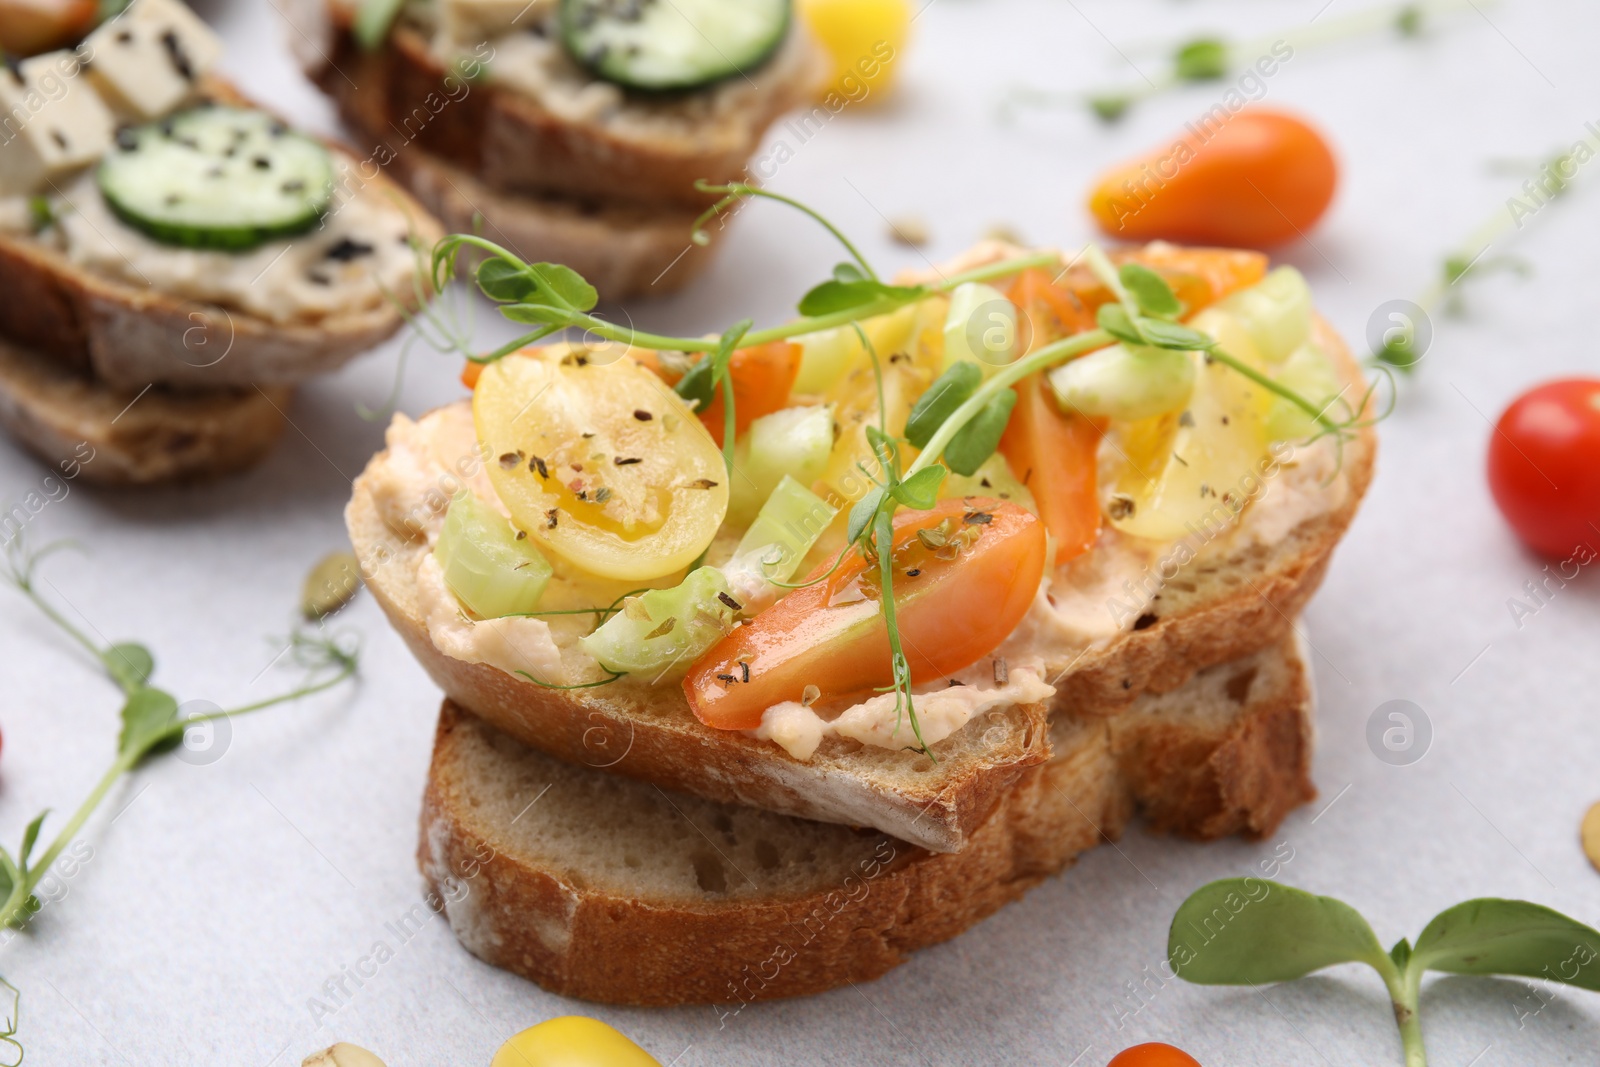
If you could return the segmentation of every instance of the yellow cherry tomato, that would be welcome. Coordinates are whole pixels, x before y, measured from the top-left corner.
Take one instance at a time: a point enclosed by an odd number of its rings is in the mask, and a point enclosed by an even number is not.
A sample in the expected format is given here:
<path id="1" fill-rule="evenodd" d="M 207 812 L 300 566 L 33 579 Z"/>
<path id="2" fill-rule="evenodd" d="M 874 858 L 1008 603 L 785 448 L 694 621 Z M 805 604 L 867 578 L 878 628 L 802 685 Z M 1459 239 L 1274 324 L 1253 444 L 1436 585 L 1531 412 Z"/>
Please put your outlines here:
<path id="1" fill-rule="evenodd" d="M 608 359 L 576 347 L 555 346 L 502 359 L 485 369 L 474 393 L 474 421 L 490 479 L 517 526 L 554 554 L 584 572 L 606 578 L 647 581 L 679 572 L 700 556 L 715 536 L 728 507 L 728 478 L 721 453 L 700 421 L 669 386 L 629 358 Z"/>
<path id="2" fill-rule="evenodd" d="M 516 1034 L 496 1052 L 490 1067 L 660 1067 L 659 1062 L 619 1031 L 595 1019 L 577 1016 L 568 1016 L 549 1020 Z"/>
<path id="3" fill-rule="evenodd" d="M 852 104 L 860 104 L 885 95 L 891 87 L 898 68 L 904 61 L 903 52 L 908 38 L 913 14 L 909 0 L 799 0 L 800 12 L 811 32 L 831 59 L 833 68 L 824 95 Z"/>

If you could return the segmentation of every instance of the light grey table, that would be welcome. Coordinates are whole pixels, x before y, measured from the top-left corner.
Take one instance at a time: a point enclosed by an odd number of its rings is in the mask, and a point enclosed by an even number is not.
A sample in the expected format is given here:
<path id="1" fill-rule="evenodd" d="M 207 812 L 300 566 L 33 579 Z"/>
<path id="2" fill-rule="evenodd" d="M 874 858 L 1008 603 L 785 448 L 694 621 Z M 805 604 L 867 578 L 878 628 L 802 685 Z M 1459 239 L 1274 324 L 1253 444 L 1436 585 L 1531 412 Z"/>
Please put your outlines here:
<path id="1" fill-rule="evenodd" d="M 436 919 L 318 1027 L 307 1004 L 419 900 L 414 830 L 438 697 L 368 599 L 341 618 L 365 643 L 360 687 L 237 723 L 223 759 L 204 767 L 166 758 L 123 785 L 83 836 L 93 854 L 27 934 L 0 949 L 0 970 L 23 990 L 21 1036 L 32 1064 L 289 1064 L 338 1038 L 381 1050 L 391 1065 L 483 1064 L 508 1034 L 556 1014 L 583 1010 L 620 1026 L 667 1064 L 1100 1064 L 1136 1040 L 1175 1040 L 1210 1067 L 1398 1063 L 1398 1042 L 1379 983 L 1355 968 L 1260 993 L 1166 985 L 1118 1030 L 1125 988 L 1161 959 L 1170 914 L 1188 892 L 1213 877 L 1246 873 L 1281 844 L 1294 851 L 1283 880 L 1347 899 L 1370 916 L 1385 942 L 1414 934 L 1437 909 L 1472 895 L 1522 896 L 1600 921 L 1600 878 L 1578 850 L 1577 820 L 1600 793 L 1596 692 L 1600 586 L 1588 573 L 1518 628 L 1506 605 L 1543 566 L 1514 543 L 1488 499 L 1482 469 L 1490 418 L 1531 382 L 1597 367 L 1592 290 L 1600 270 L 1600 191 L 1587 173 L 1567 201 L 1532 220 L 1510 249 L 1535 266 L 1528 281 L 1498 275 L 1471 288 L 1466 319 L 1438 321 L 1433 350 L 1384 431 L 1379 478 L 1303 625 L 1318 655 L 1321 739 L 1314 773 L 1322 795 L 1262 844 L 1196 845 L 1151 837 L 1138 828 L 952 943 L 927 951 L 880 982 L 807 1000 L 748 1008 L 722 1029 L 712 1009 L 618 1010 L 566 1003 L 468 956 Z M 828 211 L 884 266 L 919 266 L 921 255 L 888 242 L 885 216 L 921 215 L 933 228 L 929 259 L 952 256 L 997 222 L 1038 241 L 1073 246 L 1091 236 L 1080 204 L 1100 167 L 1159 141 L 1210 106 L 1223 87 L 1197 87 L 1148 104 L 1110 131 L 1073 109 L 1033 112 L 1007 127 L 996 106 L 1013 84 L 1064 89 L 1123 83 L 1159 66 L 1138 44 L 1199 28 L 1254 35 L 1315 16 L 1325 0 L 1183 3 L 1142 0 L 932 0 L 920 16 L 892 107 L 843 115 L 805 142 L 779 126 L 795 152 L 771 183 Z M 1345 174 L 1337 205 L 1308 242 L 1284 254 L 1310 276 L 1324 312 L 1355 340 L 1383 301 L 1416 295 L 1444 251 L 1517 188 L 1492 160 L 1544 158 L 1600 117 L 1599 10 L 1578 0 L 1480 4 L 1423 42 L 1366 41 L 1296 56 L 1268 82 L 1266 101 L 1311 113 L 1337 144 Z M 344 542 L 341 511 L 350 483 L 383 435 L 354 409 L 381 403 L 393 376 L 397 342 L 300 392 L 282 448 L 257 472 L 216 486 L 136 495 L 75 489 L 36 518 L 31 536 L 80 538 L 89 554 L 57 557 L 46 572 L 62 600 L 107 636 L 144 638 L 160 655 L 158 681 L 183 697 L 230 704 L 274 692 L 294 676 L 268 667 L 311 562 Z M 116 695 L 14 595 L 1 592 L 0 829 L 11 844 L 39 808 L 70 809 L 100 773 L 115 738 Z M 1564 990 L 1545 1006 L 1522 981 L 1442 979 L 1424 988 L 1424 1021 L 1436 1065 L 1592 1063 L 1600 1043 L 1600 999 Z M 667 329 L 710 331 L 746 315 L 773 322 L 839 257 L 814 227 L 765 205 L 743 217 L 710 275 L 674 302 L 630 307 L 636 318 Z M 237 0 L 210 8 L 230 44 L 229 69 L 256 95 L 317 128 L 333 129 L 328 109 L 292 66 L 274 4 Z M 1415 700 L 1432 721 L 1432 750 L 1409 767 L 1381 763 L 1364 739 L 1372 710 L 1389 699 Z M 400 402 L 412 414 L 459 395 L 455 362 L 416 352 Z M 43 468 L 0 445 L 0 496 L 16 498 L 41 483 Z M 481 307 L 478 332 L 487 344 L 511 335 Z M 1324 20 L 1357 8 L 1353 0 L 1332 0 Z"/>

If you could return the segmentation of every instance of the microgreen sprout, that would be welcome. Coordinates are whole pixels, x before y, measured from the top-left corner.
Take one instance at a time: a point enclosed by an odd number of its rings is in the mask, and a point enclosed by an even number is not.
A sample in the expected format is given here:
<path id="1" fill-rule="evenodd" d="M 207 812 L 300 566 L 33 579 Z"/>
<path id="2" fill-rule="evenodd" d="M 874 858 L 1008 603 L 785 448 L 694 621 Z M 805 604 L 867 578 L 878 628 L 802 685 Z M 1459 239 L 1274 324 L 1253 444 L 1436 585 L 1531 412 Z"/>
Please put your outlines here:
<path id="1" fill-rule="evenodd" d="M 1449 13 L 1475 9 L 1474 0 L 1416 0 L 1408 3 L 1384 5 L 1310 25 L 1301 25 L 1257 38 L 1235 41 L 1204 34 L 1163 48 L 1166 69 L 1144 79 L 1144 84 L 1092 92 L 1087 95 L 1055 93 L 1024 87 L 1013 89 L 1002 105 L 1002 114 L 1007 117 L 1022 106 L 1085 105 L 1101 122 L 1116 123 L 1139 103 L 1182 86 L 1222 80 L 1232 74 L 1245 72 L 1253 63 L 1270 58 L 1283 60 L 1303 50 L 1389 31 L 1405 38 L 1417 37 L 1431 20 Z"/>
<path id="2" fill-rule="evenodd" d="M 1258 985 L 1295 980 L 1332 965 L 1363 962 L 1380 974 L 1390 995 L 1403 1046 L 1405 1067 L 1427 1067 L 1419 1012 L 1421 980 L 1426 971 L 1482 976 L 1503 975 L 1554 981 L 1600 993 L 1600 932 L 1543 906 L 1522 901 L 1488 898 L 1465 901 L 1434 916 L 1413 944 L 1402 938 L 1386 953 L 1369 923 L 1353 908 L 1338 900 L 1252 878 L 1215 881 L 1194 892 L 1178 909 L 1169 931 L 1168 956 L 1173 972 L 1186 981 L 1204 985 Z"/>
<path id="3" fill-rule="evenodd" d="M 1600 153 L 1600 141 L 1590 136 L 1544 161 L 1521 184 L 1522 195 L 1514 195 L 1443 257 L 1434 279 L 1414 302 L 1416 311 L 1427 317 L 1442 306 L 1448 314 L 1459 315 L 1465 313 L 1464 283 L 1502 270 L 1526 278 L 1532 271 L 1528 261 L 1509 253 L 1490 254 L 1497 247 L 1515 236 L 1537 212 L 1567 195 L 1571 190 L 1580 165 Z M 1412 373 L 1425 353 L 1416 349 L 1415 323 L 1409 329 L 1388 334 L 1372 353 L 1372 361 L 1406 373 Z"/>
<path id="4" fill-rule="evenodd" d="M 1162 277 L 1137 263 L 1117 267 L 1096 247 L 1085 251 L 1086 261 L 1117 299 L 1099 309 L 1097 328 L 1046 344 L 984 377 L 974 366 L 957 363 L 915 403 L 901 437 L 889 427 L 882 364 L 862 322 L 953 291 L 964 283 L 1000 280 L 1033 268 L 1063 269 L 1060 253 L 1044 252 L 1001 260 L 922 285 L 887 284 L 837 226 L 815 210 L 791 198 L 741 183 L 716 186 L 701 183 L 698 188 L 723 195 L 696 223 L 696 241 L 708 240 L 704 225 L 748 199 L 764 197 L 802 211 L 838 239 L 850 257 L 798 301 L 799 319 L 759 330 L 747 319 L 712 337 L 666 336 L 612 323 L 593 313 L 599 299 L 593 287 L 567 266 L 528 262 L 479 235 L 459 234 L 446 238 L 434 250 L 433 281 L 442 289 L 464 249 L 488 255 L 474 270 L 478 287 L 510 320 L 536 327 L 534 331 L 490 353 L 468 357 L 487 364 L 564 330 L 577 329 L 606 341 L 659 351 L 664 365 L 688 362 L 674 389 L 692 408 L 703 412 L 719 392 L 724 402 L 723 456 L 731 471 L 736 423 L 731 364 L 734 351 L 849 325 L 872 361 L 878 404 L 878 425 L 865 427 L 876 470 L 859 465 L 871 488 L 849 509 L 845 544 L 825 574 L 804 583 L 773 583 L 788 590 L 828 579 L 852 551 L 877 567 L 891 654 L 890 670 L 898 720 L 907 719 L 920 750 L 927 752 L 915 707 L 910 666 L 902 649 L 894 596 L 893 535 L 896 510 L 934 508 L 947 471 L 969 476 L 996 452 L 1017 398 L 1011 387 L 1024 378 L 1117 342 L 1187 352 L 1202 352 L 1307 413 L 1323 435 L 1344 441 L 1367 424 L 1367 397 L 1357 406 L 1332 402 L 1318 405 L 1219 348 L 1214 339 L 1178 321 L 1186 310 Z M 908 465 L 903 462 L 901 444 L 920 450 Z M 579 687 L 610 684 L 618 675 Z M 559 688 L 525 675 L 541 687 Z"/>
<path id="5" fill-rule="evenodd" d="M 122 693 L 121 729 L 111 765 L 36 860 L 33 856 L 48 810 L 29 822 L 16 854 L 0 846 L 0 927 L 21 928 L 42 906 L 33 891 L 121 777 L 138 767 L 148 756 L 177 748 L 190 725 L 246 714 L 298 700 L 331 689 L 355 675 L 358 665 L 357 653 L 326 634 L 300 630 L 288 637 L 286 651 L 291 661 L 307 671 L 306 681 L 294 690 L 236 708 L 180 718 L 178 698 L 148 683 L 155 670 L 154 656 L 144 644 L 129 642 L 101 645 L 72 623 L 38 589 L 40 562 L 71 545 L 60 541 L 30 553 L 20 536 L 7 544 L 0 579 L 22 593 L 51 623 L 84 649 Z"/>

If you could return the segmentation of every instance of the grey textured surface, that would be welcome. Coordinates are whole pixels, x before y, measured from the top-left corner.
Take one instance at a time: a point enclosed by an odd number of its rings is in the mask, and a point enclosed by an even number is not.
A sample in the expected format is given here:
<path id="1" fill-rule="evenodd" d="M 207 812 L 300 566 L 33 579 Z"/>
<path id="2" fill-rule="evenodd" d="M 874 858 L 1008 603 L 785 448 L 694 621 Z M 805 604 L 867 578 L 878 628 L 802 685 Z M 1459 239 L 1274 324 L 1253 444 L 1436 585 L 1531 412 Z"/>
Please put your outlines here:
<path id="1" fill-rule="evenodd" d="M 970 932 L 871 985 L 801 1002 L 752 1007 L 722 1021 L 712 1008 L 651 1012 L 574 1006 L 476 962 L 436 919 L 402 945 L 389 928 L 419 901 L 414 824 L 438 696 L 366 599 L 339 619 L 366 644 L 360 688 L 237 723 L 224 758 L 207 767 L 165 759 L 123 784 L 84 836 L 94 853 L 27 933 L 0 949 L 0 970 L 23 990 L 21 1039 L 37 1064 L 289 1064 L 338 1038 L 370 1046 L 395 1066 L 483 1063 L 512 1031 L 575 1009 L 616 1023 L 668 1064 L 1099 1064 L 1137 1040 L 1176 1040 L 1209 1067 L 1399 1062 L 1398 1041 L 1376 978 L 1352 969 L 1261 992 L 1154 986 L 1136 1015 L 1123 987 L 1161 959 L 1168 919 L 1189 890 L 1292 849 L 1283 880 L 1345 898 L 1368 914 L 1385 942 L 1415 934 L 1439 908 L 1476 894 L 1525 897 L 1600 921 L 1600 881 L 1577 847 L 1577 820 L 1600 794 L 1594 702 L 1600 587 L 1589 573 L 1518 627 L 1506 605 L 1543 566 L 1516 546 L 1488 499 L 1482 472 L 1489 417 L 1533 381 L 1597 368 L 1591 317 L 1600 193 L 1586 172 L 1569 200 L 1536 217 L 1510 248 L 1536 265 L 1530 281 L 1497 275 L 1473 287 L 1466 320 L 1439 320 L 1433 350 L 1384 433 L 1378 481 L 1305 624 L 1319 668 L 1321 744 L 1315 774 L 1324 795 L 1265 843 L 1194 846 L 1133 833 Z M 1143 0 L 932 0 L 919 19 L 898 98 L 886 109 L 843 115 L 805 142 L 776 130 L 794 151 L 771 183 L 830 212 L 883 264 L 919 266 L 918 253 L 888 243 L 884 216 L 921 215 L 933 230 L 929 259 L 949 257 L 999 221 L 1036 241 L 1076 244 L 1090 235 L 1079 203 L 1099 167 L 1156 142 L 1212 104 L 1222 87 L 1199 87 L 1152 102 L 1109 131 L 1074 110 L 1033 113 L 1005 127 L 995 106 L 1012 83 L 1067 89 L 1138 79 L 1106 39 L 1154 73 L 1138 41 L 1218 27 L 1251 36 L 1317 13 L 1324 0 L 1193 4 Z M 1517 187 L 1491 160 L 1544 158 L 1600 117 L 1600 73 L 1592 54 L 1600 13 L 1582 2 L 1479 3 L 1422 42 L 1367 41 L 1297 56 L 1268 82 L 1266 101 L 1310 112 L 1336 142 L 1346 170 L 1338 204 L 1308 243 L 1285 253 L 1311 277 L 1322 308 L 1355 341 L 1381 302 L 1415 295 L 1442 253 Z M 286 631 L 305 570 L 341 542 L 347 484 L 382 439 L 353 409 L 383 401 L 399 347 L 394 343 L 301 393 L 282 449 L 258 472 L 214 487 L 138 495 L 73 490 L 36 517 L 31 536 L 81 538 L 89 554 L 57 557 L 46 572 L 57 594 L 106 636 L 145 638 L 159 656 L 158 681 L 185 698 L 235 704 L 290 683 L 265 636 Z M 71 809 L 111 757 L 117 696 L 13 594 L 1 593 L 0 830 L 11 843 L 38 808 Z M 1424 1024 L 1436 1065 L 1590 1063 L 1600 1042 L 1600 1000 L 1565 990 L 1544 1006 L 1523 982 L 1443 979 L 1424 988 Z M 747 315 L 773 322 L 838 257 L 814 228 L 765 205 L 743 218 L 711 272 L 674 303 L 628 309 L 654 327 L 702 332 Z M 229 64 L 247 90 L 324 129 L 328 112 L 291 66 L 273 3 L 238 0 L 210 8 L 230 41 Z M 1365 742 L 1368 716 L 1389 699 L 1415 700 L 1433 723 L 1432 750 L 1409 767 L 1381 763 Z M 401 401 L 413 413 L 460 394 L 455 362 L 416 351 Z M 382 939 L 395 955 L 339 1005 L 322 988 Z M 23 496 L 47 472 L 0 446 L 0 497 Z M 480 338 L 510 336 L 480 308 Z M 313 1020 L 313 996 L 338 1010 Z M 1326 19 L 1358 6 L 1334 0 Z"/>

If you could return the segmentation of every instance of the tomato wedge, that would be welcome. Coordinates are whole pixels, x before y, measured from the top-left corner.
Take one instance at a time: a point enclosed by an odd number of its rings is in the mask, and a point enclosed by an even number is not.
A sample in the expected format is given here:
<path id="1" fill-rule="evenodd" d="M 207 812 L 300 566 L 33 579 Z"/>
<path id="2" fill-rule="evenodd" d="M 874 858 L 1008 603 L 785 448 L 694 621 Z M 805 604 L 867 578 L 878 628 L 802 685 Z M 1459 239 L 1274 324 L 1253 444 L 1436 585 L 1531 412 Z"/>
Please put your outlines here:
<path id="1" fill-rule="evenodd" d="M 1032 492 L 1042 521 L 1055 541 L 1055 563 L 1059 565 L 1085 553 L 1096 543 L 1101 525 L 1101 508 L 1097 487 L 1098 446 L 1104 429 L 1098 422 L 1076 413 L 1063 413 L 1055 403 L 1041 375 L 1032 375 L 1016 385 L 1018 401 L 999 447 L 1013 474 Z"/>
<path id="2" fill-rule="evenodd" d="M 736 350 L 730 359 L 729 368 L 734 392 L 736 437 L 741 437 L 755 419 L 778 411 L 787 406 L 789 397 L 800 368 L 801 346 L 792 342 L 781 341 L 755 347 Z M 725 425 L 723 400 L 719 386 L 708 406 L 699 415 L 720 448 Z"/>
<path id="3" fill-rule="evenodd" d="M 894 524 L 895 604 L 901 641 L 914 682 L 929 682 L 968 667 L 999 646 L 1029 610 L 1043 573 L 1046 542 L 1044 527 L 1032 514 L 1016 505 L 982 497 L 946 500 L 930 511 L 901 513 Z M 754 729 L 769 706 L 802 699 L 807 686 L 816 685 L 824 702 L 863 694 L 892 683 L 889 637 L 882 612 L 878 568 L 853 548 L 829 578 L 796 590 L 718 643 L 693 667 L 683 683 L 688 702 L 701 722 L 718 729 Z M 831 561 L 809 576 L 814 580 L 827 573 Z"/>

